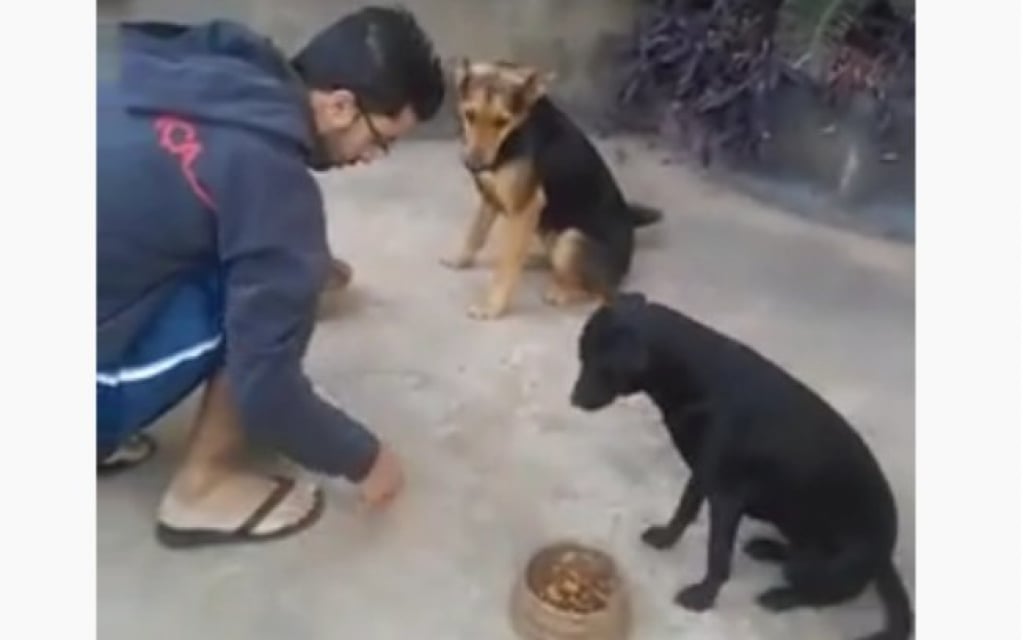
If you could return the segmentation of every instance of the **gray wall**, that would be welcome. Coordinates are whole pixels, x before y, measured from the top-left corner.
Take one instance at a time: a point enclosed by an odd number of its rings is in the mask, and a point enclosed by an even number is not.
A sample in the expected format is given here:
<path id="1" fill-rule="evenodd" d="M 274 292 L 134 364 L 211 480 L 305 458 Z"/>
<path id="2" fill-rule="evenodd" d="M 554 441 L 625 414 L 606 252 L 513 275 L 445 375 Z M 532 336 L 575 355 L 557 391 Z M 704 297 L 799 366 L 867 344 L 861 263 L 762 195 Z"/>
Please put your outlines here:
<path id="1" fill-rule="evenodd" d="M 813 218 L 828 219 L 901 239 L 911 239 L 915 233 L 913 123 L 893 146 L 900 158 L 896 164 L 884 163 L 860 116 L 848 115 L 832 123 L 813 101 L 782 96 L 777 102 L 774 138 L 764 163 L 733 174 L 727 167 L 722 175 L 729 183 Z M 612 63 L 613 50 L 631 30 L 640 0 L 404 0 L 432 36 L 441 56 L 506 57 L 554 71 L 558 77 L 552 91 L 556 99 L 587 126 L 603 124 L 620 66 Z M 272 38 L 287 52 L 292 52 L 323 25 L 358 7 L 375 3 L 353 0 L 99 0 L 99 70 L 110 63 L 111 22 L 120 19 L 167 19 L 193 21 L 222 17 L 240 20 Z M 428 125 L 417 130 L 420 136 L 451 136 L 456 128 L 450 107 Z M 835 135 L 823 136 L 819 131 L 829 125 L 836 127 Z M 842 221 L 826 212 L 842 209 Z"/>
<path id="2" fill-rule="evenodd" d="M 608 61 L 615 43 L 630 30 L 637 2 L 631 0 L 406 0 L 403 4 L 414 12 L 432 37 L 442 56 L 505 57 L 540 66 L 557 74 L 555 96 L 579 116 L 595 116 L 608 104 L 615 68 Z M 99 0 L 98 11 L 101 25 L 119 19 L 169 19 L 195 21 L 217 17 L 231 18 L 246 23 L 272 38 L 286 51 L 292 52 L 321 27 L 352 9 L 370 4 L 390 4 L 389 0 L 376 3 L 346 0 Z M 100 49 L 105 45 L 101 34 Z"/>

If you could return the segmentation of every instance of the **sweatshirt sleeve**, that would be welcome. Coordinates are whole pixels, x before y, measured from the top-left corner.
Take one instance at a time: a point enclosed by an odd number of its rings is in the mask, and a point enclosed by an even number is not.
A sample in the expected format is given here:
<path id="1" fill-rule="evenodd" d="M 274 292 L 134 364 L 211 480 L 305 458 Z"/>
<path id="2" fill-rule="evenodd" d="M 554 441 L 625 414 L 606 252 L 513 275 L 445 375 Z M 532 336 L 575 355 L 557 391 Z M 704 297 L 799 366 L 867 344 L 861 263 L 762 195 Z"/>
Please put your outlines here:
<path id="1" fill-rule="evenodd" d="M 377 454 L 379 442 L 366 427 L 317 395 L 302 369 L 303 358 L 314 327 L 318 298 L 330 264 L 322 201 L 318 186 L 301 162 L 266 145 L 234 155 L 217 197 L 218 239 L 221 264 L 225 272 L 226 375 L 246 431 L 312 471 L 343 476 L 356 483 L 365 477 Z"/>

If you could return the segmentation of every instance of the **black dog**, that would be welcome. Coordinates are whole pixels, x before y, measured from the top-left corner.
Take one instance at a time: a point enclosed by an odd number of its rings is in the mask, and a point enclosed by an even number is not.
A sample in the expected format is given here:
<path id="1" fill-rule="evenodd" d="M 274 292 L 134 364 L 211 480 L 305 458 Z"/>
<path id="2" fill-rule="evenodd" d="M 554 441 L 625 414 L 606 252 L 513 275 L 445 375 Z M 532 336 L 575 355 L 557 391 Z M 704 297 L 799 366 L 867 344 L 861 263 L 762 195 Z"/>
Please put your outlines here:
<path id="1" fill-rule="evenodd" d="M 705 499 L 709 503 L 710 531 L 707 571 L 703 580 L 678 592 L 675 602 L 695 612 L 711 607 L 728 576 L 740 518 L 747 516 L 774 524 L 788 542 L 757 538 L 744 547 L 752 558 L 783 564 L 786 583 L 762 593 L 757 602 L 775 612 L 797 607 L 832 605 L 859 595 L 871 582 L 875 582 L 886 610 L 886 629 L 870 638 L 896 640 L 910 637 L 914 620 L 909 598 L 891 560 L 897 534 L 897 515 L 893 495 L 879 465 L 860 436 L 822 398 L 757 352 L 663 305 L 647 302 L 644 295 L 629 293 L 596 310 L 584 325 L 579 342 L 580 373 L 572 392 L 572 405 L 591 411 L 606 407 L 617 397 L 644 391 L 659 408 L 674 444 L 692 472 L 674 514 L 666 525 L 648 528 L 641 538 L 650 546 L 663 550 L 675 544 L 696 517 Z"/>

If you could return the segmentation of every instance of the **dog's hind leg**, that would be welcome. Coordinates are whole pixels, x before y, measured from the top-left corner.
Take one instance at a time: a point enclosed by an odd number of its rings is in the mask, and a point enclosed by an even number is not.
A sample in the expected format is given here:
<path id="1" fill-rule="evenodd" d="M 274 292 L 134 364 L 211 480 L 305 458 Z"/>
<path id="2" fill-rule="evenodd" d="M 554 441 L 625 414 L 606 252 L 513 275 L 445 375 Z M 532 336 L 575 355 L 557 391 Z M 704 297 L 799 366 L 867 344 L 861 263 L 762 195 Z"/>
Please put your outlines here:
<path id="1" fill-rule="evenodd" d="M 651 526 L 641 536 L 642 541 L 653 548 L 661 550 L 666 549 L 676 544 L 690 524 L 696 519 L 705 497 L 697 482 L 695 475 L 691 475 L 684 489 L 676 509 L 669 522 L 662 526 Z"/>
<path id="2" fill-rule="evenodd" d="M 758 603 L 765 608 L 774 611 L 782 611 L 802 606 L 826 606 L 846 601 L 860 594 L 870 582 L 873 576 L 872 563 L 862 548 L 857 546 L 847 548 L 837 553 L 827 554 L 815 549 L 792 549 L 783 569 L 788 585 L 772 588 L 762 593 L 757 599 Z"/>
<path id="3" fill-rule="evenodd" d="M 599 247 L 578 230 L 570 229 L 561 233 L 554 242 L 550 254 L 552 273 L 551 283 L 544 295 L 544 300 L 552 305 L 561 306 L 597 300 L 606 302 L 610 297 L 612 286 L 606 273 Z"/>
<path id="4" fill-rule="evenodd" d="M 745 553 L 752 558 L 761 562 L 776 563 L 783 563 L 788 559 L 790 552 L 788 545 L 779 541 L 770 538 L 762 537 L 758 537 L 748 541 L 744 547 Z"/>
<path id="5" fill-rule="evenodd" d="M 813 603 L 807 596 L 797 589 L 789 586 L 780 586 L 766 590 L 757 597 L 758 604 L 769 611 L 780 612 L 800 607 L 809 606 Z"/>
<path id="6" fill-rule="evenodd" d="M 524 263 L 524 269 L 531 270 L 537 270 L 550 267 L 550 261 L 553 249 L 555 245 L 558 234 L 554 232 L 544 232 L 542 233 L 537 233 L 534 237 Z"/>

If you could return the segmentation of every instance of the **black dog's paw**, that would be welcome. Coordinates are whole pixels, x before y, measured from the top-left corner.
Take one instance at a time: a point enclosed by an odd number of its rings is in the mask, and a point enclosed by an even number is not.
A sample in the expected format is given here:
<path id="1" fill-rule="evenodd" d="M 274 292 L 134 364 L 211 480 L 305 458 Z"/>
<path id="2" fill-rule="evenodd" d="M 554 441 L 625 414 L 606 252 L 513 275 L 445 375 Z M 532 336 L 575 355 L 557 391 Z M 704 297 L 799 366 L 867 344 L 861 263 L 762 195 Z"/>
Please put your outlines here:
<path id="1" fill-rule="evenodd" d="M 690 611 L 699 612 L 705 611 L 713 607 L 717 597 L 718 591 L 718 587 L 700 582 L 680 590 L 674 599 L 675 603 Z"/>
<path id="2" fill-rule="evenodd" d="M 806 603 L 804 598 L 796 591 L 789 587 L 777 587 L 768 590 L 760 594 L 756 599 L 759 605 L 770 611 L 777 612 L 781 612 L 802 606 Z"/>
<path id="3" fill-rule="evenodd" d="M 665 550 L 676 544 L 680 536 L 679 533 L 666 526 L 651 526 L 642 533 L 641 538 L 643 542 L 654 549 Z"/>
<path id="4" fill-rule="evenodd" d="M 766 562 L 777 563 L 784 562 L 788 556 L 788 549 L 786 545 L 778 541 L 768 538 L 761 537 L 750 540 L 744 547 L 745 553 L 755 560 Z"/>

